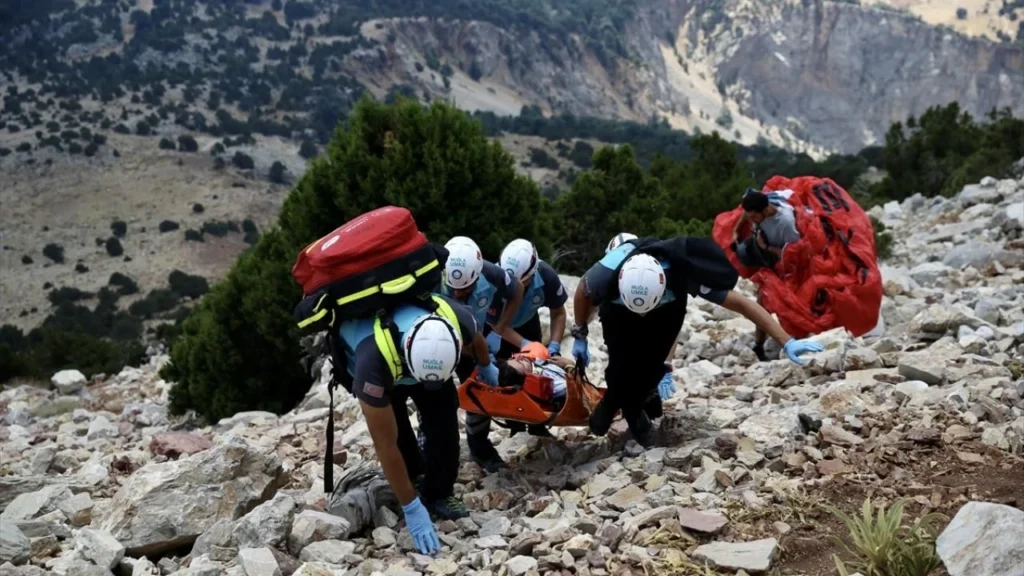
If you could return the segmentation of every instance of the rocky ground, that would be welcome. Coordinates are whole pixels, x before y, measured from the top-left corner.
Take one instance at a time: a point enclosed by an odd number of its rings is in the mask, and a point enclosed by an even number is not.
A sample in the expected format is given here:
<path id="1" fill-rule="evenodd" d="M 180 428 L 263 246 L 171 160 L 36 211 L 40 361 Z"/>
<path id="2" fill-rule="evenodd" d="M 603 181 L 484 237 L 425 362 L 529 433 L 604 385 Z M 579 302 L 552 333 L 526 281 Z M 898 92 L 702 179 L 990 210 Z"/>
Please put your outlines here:
<path id="1" fill-rule="evenodd" d="M 847 531 L 821 504 L 858 511 L 865 496 L 888 504 L 907 497 L 909 517 L 937 510 L 946 516 L 937 548 L 949 575 L 1019 574 L 1024 502 L 1024 379 L 1024 182 L 1023 178 L 970 186 L 954 199 L 913 197 L 875 210 L 895 236 L 893 257 L 884 268 L 886 294 L 880 327 L 860 339 L 838 330 L 816 336 L 827 348 L 798 367 L 785 360 L 757 363 L 749 322 L 701 301 L 692 302 L 675 362 L 678 393 L 666 405 L 657 447 L 645 450 L 630 439 L 620 421 L 606 439 L 591 438 L 584 429 L 559 429 L 555 441 L 495 432 L 512 469 L 488 477 L 465 458 L 456 489 L 473 514 L 466 520 L 438 523 L 444 550 L 434 558 L 418 556 L 376 465 L 366 428 L 352 399 L 337 404 L 336 491 L 326 496 L 322 489 L 322 458 L 328 396 L 322 378 L 299 407 L 288 414 L 242 413 L 209 427 L 166 414 L 168 385 L 155 374 L 167 357 L 154 353 L 148 365 L 88 382 L 73 370 L 55 375 L 51 388 L 24 386 L 0 392 L 0 564 L 1 574 L 354 575 L 702 574 L 835 574 L 833 537 Z M 592 376 L 599 381 L 605 359 L 599 329 L 594 327 Z"/>

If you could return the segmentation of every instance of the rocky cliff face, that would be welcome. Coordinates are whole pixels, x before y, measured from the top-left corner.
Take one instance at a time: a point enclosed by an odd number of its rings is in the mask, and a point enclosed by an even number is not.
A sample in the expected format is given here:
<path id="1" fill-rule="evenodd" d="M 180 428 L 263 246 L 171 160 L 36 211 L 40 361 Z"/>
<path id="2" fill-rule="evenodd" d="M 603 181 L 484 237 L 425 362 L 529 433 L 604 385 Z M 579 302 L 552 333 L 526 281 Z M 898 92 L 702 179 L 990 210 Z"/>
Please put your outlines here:
<path id="1" fill-rule="evenodd" d="M 709 53 L 717 61 L 718 78 L 740 102 L 744 113 L 771 124 L 786 125 L 794 120 L 805 129 L 798 134 L 809 140 L 826 143 L 847 151 L 881 140 L 889 124 L 923 112 L 927 107 L 956 101 L 976 116 L 995 108 L 1010 107 L 1020 114 L 1024 109 L 1024 50 L 968 37 L 888 11 L 817 0 L 807 6 L 786 6 L 771 18 L 753 19 L 747 16 L 736 19 L 747 28 L 741 38 L 711 40 Z"/>
<path id="2" fill-rule="evenodd" d="M 53 375 L 52 388 L 22 385 L 0 393 L 0 573 L 25 576 L 89 574 L 274 576 L 385 574 L 487 575 L 680 573 L 674 569 L 694 561 L 728 572 L 832 574 L 831 549 L 823 547 L 821 514 L 804 514 L 821 501 L 856 509 L 868 493 L 877 502 L 909 497 L 915 515 L 923 508 L 954 518 L 936 547 L 951 576 L 1020 573 L 1019 536 L 1010 529 L 1024 523 L 1020 486 L 1024 449 L 1024 209 L 1024 178 L 967 186 L 955 199 L 911 197 L 871 210 L 894 231 L 894 257 L 884 265 L 883 325 L 859 339 L 839 329 L 814 337 L 826 347 L 797 366 L 784 359 L 759 363 L 751 350 L 752 324 L 731 312 L 699 300 L 691 302 L 673 364 L 677 391 L 666 403 L 657 446 L 646 450 L 630 440 L 619 420 L 606 438 L 592 438 L 585 429 L 554 428 L 555 440 L 492 432 L 512 470 L 487 477 L 464 456 L 455 491 L 471 511 L 471 518 L 437 524 L 443 548 L 437 559 L 418 555 L 375 459 L 371 440 L 355 399 L 343 393 L 335 404 L 337 483 L 333 496 L 322 492 L 323 429 L 330 411 L 324 370 L 300 406 L 287 414 L 241 413 L 209 427 L 167 414 L 169 385 L 156 375 L 166 357 L 154 351 L 149 364 L 90 382 L 73 369 Z M 599 384 L 607 359 L 599 325 L 592 327 L 590 376 Z M 808 555 L 826 569 L 807 571 Z M 1016 502 L 1016 507 L 968 501 Z M 570 291 L 579 279 L 562 277 Z"/>
<path id="3" fill-rule="evenodd" d="M 387 46 L 349 59 L 382 92 L 397 83 L 453 98 L 463 107 L 516 114 L 523 104 L 537 104 L 549 112 L 645 120 L 657 115 L 684 129 L 719 130 L 732 139 L 753 144 L 759 137 L 795 149 L 819 152 L 827 148 L 849 152 L 882 140 L 888 124 L 922 112 L 929 106 L 956 101 L 975 116 L 1004 105 L 1024 114 L 1024 49 L 965 36 L 895 11 L 815 0 L 782 3 L 764 0 L 671 0 L 667 2 L 644 2 L 623 32 L 631 57 L 600 60 L 577 36 L 547 37 L 534 32 L 512 32 L 486 23 L 401 19 L 365 25 L 364 34 L 380 38 Z M 457 72 L 446 90 L 439 73 L 415 66 L 432 53 L 467 72 L 474 64 L 482 75 L 479 82 Z"/>

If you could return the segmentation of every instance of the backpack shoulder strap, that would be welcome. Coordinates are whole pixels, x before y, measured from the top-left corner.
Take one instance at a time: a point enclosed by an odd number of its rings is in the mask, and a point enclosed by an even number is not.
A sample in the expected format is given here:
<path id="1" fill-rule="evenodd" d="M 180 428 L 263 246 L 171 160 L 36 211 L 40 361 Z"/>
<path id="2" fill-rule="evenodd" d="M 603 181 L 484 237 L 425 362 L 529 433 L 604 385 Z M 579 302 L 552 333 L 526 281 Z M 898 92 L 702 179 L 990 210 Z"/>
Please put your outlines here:
<path id="1" fill-rule="evenodd" d="M 636 247 L 629 255 L 622 259 L 613 270 L 614 273 L 611 278 L 607 297 L 605 302 L 611 302 L 619 298 L 620 294 L 618 286 L 618 280 L 621 269 L 630 256 L 638 254 L 648 253 L 647 248 L 659 240 L 653 237 L 645 237 L 625 241 L 623 244 L 631 244 Z"/>
<path id="2" fill-rule="evenodd" d="M 391 313 L 385 313 L 376 315 L 373 328 L 374 338 L 376 344 L 387 364 L 393 380 L 397 381 L 402 372 L 402 362 L 398 350 L 398 342 L 399 340 L 398 329 L 392 320 Z"/>
<path id="3" fill-rule="evenodd" d="M 459 320 L 453 309 L 445 299 L 439 296 L 433 295 L 430 297 L 436 305 L 434 312 L 447 320 L 459 331 Z"/>

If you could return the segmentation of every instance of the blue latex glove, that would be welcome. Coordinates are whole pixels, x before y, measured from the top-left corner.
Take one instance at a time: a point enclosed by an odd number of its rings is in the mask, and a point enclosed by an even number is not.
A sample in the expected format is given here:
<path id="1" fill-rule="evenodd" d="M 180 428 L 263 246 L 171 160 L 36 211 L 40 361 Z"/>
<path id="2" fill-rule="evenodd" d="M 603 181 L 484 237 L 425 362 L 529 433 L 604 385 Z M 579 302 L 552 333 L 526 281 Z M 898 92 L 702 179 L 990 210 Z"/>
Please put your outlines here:
<path id="1" fill-rule="evenodd" d="M 422 554 L 430 555 L 440 551 L 440 543 L 433 524 L 426 509 L 418 497 L 403 507 L 406 523 L 418 551 Z"/>
<path id="2" fill-rule="evenodd" d="M 666 372 L 658 386 L 658 391 L 662 400 L 669 400 L 676 391 L 672 374 L 671 372 Z"/>
<path id="3" fill-rule="evenodd" d="M 486 336 L 486 340 L 489 351 L 492 355 L 496 354 L 500 350 L 502 339 L 500 334 L 496 332 L 492 331 Z"/>
<path id="4" fill-rule="evenodd" d="M 581 369 L 585 369 L 589 365 L 590 357 L 588 349 L 588 343 L 586 339 L 579 338 L 574 341 L 572 352 L 577 364 Z"/>
<path id="5" fill-rule="evenodd" d="M 819 352 L 825 348 L 819 343 L 808 339 L 799 340 L 792 338 L 784 345 L 783 350 L 791 361 L 798 365 L 803 365 L 803 361 L 799 357 L 801 354 Z"/>
<path id="6" fill-rule="evenodd" d="M 551 356 L 559 356 L 561 351 L 561 343 L 558 341 L 551 341 L 548 346 L 548 351 Z"/>
<path id="7" fill-rule="evenodd" d="M 532 342 L 528 339 L 524 338 L 521 342 L 520 347 L 520 351 Z"/>
<path id="8" fill-rule="evenodd" d="M 492 362 L 486 365 L 478 365 L 478 376 L 480 381 L 490 386 L 498 386 L 498 369 L 495 364 Z"/>

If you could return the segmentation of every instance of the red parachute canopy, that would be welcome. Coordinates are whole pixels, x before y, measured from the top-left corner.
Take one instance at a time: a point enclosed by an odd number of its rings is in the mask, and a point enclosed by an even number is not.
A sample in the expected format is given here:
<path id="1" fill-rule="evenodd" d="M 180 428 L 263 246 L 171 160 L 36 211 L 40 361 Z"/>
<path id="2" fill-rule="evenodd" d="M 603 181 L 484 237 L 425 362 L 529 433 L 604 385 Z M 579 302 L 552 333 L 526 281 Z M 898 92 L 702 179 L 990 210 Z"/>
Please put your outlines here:
<path id="1" fill-rule="evenodd" d="M 793 336 L 800 338 L 842 326 L 858 337 L 873 329 L 878 321 L 883 291 L 881 275 L 878 269 L 873 227 L 868 216 L 846 191 L 830 179 L 807 176 L 790 179 L 775 175 L 763 186 L 762 193 L 793 191 L 788 200 L 793 207 L 801 240 L 787 245 L 774 269 L 753 269 L 743 266 L 732 249 L 733 229 L 743 214 L 742 207 L 717 215 L 712 234 L 742 277 L 749 278 L 760 287 L 762 305 L 777 316 L 784 329 Z M 751 225 L 748 221 L 739 230 L 740 239 L 750 236 Z"/>

